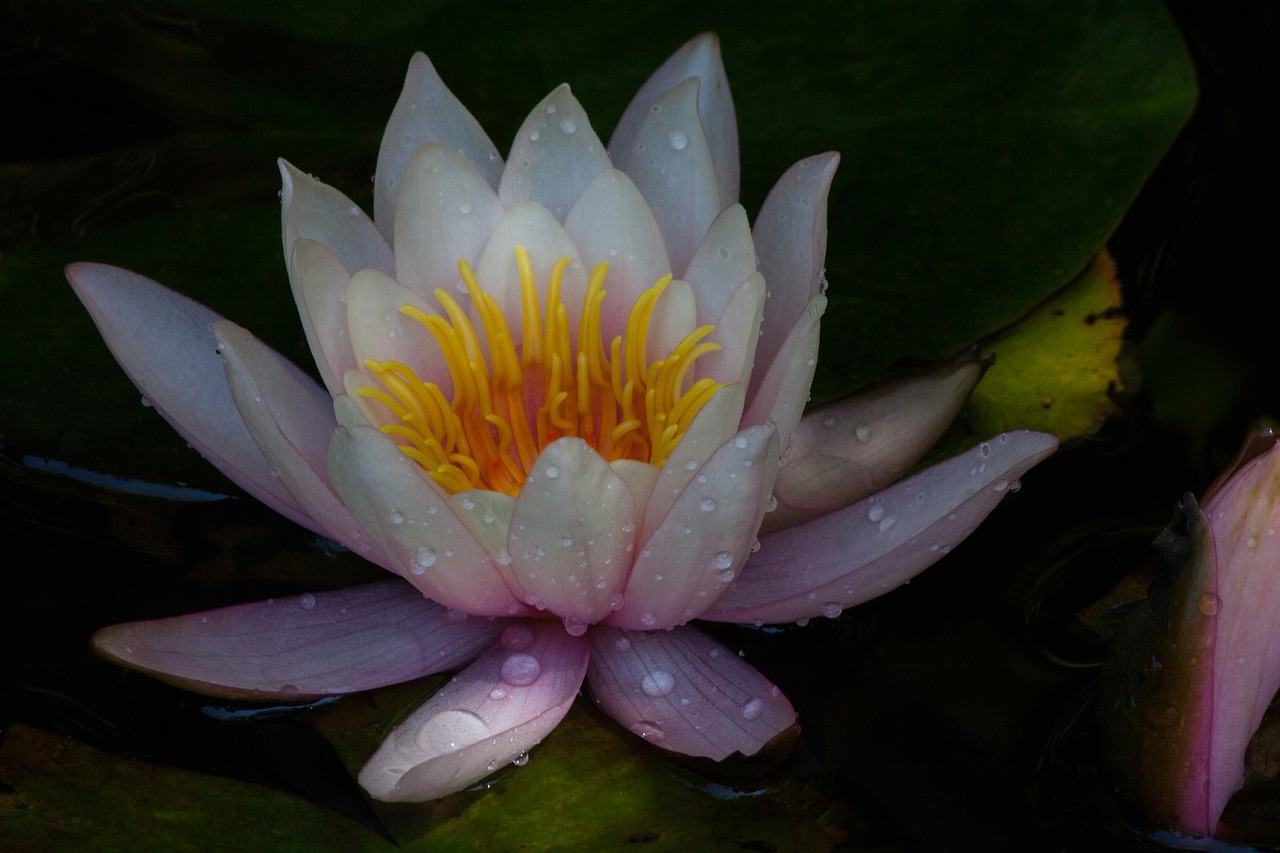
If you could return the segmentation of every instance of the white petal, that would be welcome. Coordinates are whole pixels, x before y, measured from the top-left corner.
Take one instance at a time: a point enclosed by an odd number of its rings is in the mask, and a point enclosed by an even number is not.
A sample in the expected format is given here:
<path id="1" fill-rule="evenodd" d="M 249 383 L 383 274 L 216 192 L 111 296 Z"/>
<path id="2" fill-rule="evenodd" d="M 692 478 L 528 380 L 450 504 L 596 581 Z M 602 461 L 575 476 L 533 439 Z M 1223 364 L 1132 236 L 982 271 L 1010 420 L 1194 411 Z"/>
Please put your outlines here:
<path id="1" fill-rule="evenodd" d="M 708 342 L 719 344 L 721 349 L 704 355 L 698 362 L 698 375 L 712 378 L 721 383 L 737 383 L 747 388 L 754 373 L 754 363 L 766 295 L 766 286 L 763 276 L 758 271 L 739 284 L 715 322 L 715 329 L 707 338 Z"/>
<path id="2" fill-rule="evenodd" d="M 390 246 L 364 212 L 343 193 L 304 173 L 283 159 L 278 162 L 283 181 L 282 198 L 283 244 L 285 258 L 291 257 L 294 242 L 301 238 L 313 239 L 333 251 L 349 272 L 373 267 L 389 274 L 395 269 Z"/>
<path id="3" fill-rule="evenodd" d="M 335 253 L 323 245 L 309 238 L 301 238 L 293 242 L 293 250 L 287 266 L 293 293 L 311 352 L 324 383 L 332 396 L 342 392 L 342 375 L 356 366 L 347 330 L 346 288 L 350 278 L 349 272 Z"/>
<path id="4" fill-rule="evenodd" d="M 713 222 L 695 251 L 683 277 L 692 287 L 697 300 L 699 325 L 716 322 L 731 297 L 743 281 L 756 272 L 756 263 L 753 239 L 745 211 L 740 204 L 734 204 L 721 212 Z"/>
<path id="5" fill-rule="evenodd" d="M 802 416 L 812 382 L 818 353 L 820 321 L 827 302 L 825 296 L 816 295 L 790 333 L 774 360 L 762 374 L 753 373 L 753 388 L 749 391 L 747 409 L 743 417 L 743 425 L 771 422 L 777 425 L 783 448 L 787 447 L 792 433 Z M 757 370 L 761 367 L 757 349 Z"/>
<path id="6" fill-rule="evenodd" d="M 451 399 L 453 385 L 446 361 L 433 335 L 421 323 L 399 310 L 406 305 L 412 305 L 429 316 L 440 314 L 431 301 L 407 289 L 391 278 L 373 270 L 366 270 L 354 275 L 348 287 L 347 304 L 350 341 L 360 372 L 369 373 L 364 366 L 366 358 L 378 361 L 397 361 L 413 369 L 421 381 L 434 383 L 441 388 L 447 399 Z"/>

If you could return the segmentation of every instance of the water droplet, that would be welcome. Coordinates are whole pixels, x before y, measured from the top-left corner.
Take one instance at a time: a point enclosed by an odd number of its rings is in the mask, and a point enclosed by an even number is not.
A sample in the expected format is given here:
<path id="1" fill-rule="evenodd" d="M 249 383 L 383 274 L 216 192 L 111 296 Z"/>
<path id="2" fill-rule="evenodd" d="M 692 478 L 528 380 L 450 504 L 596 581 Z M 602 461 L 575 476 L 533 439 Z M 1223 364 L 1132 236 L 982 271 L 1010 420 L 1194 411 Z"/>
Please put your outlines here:
<path id="1" fill-rule="evenodd" d="M 310 593 L 303 593 L 300 597 L 300 604 L 303 609 L 309 610 L 314 608 L 316 604 L 316 599 L 314 595 Z"/>
<path id="2" fill-rule="evenodd" d="M 571 134 L 575 133 L 577 128 L 575 123 L 573 121 L 566 119 L 561 123 L 560 128 L 565 134 Z"/>
<path id="3" fill-rule="evenodd" d="M 431 548 L 423 548 L 418 551 L 414 564 L 411 567 L 411 571 L 415 574 L 421 574 L 428 568 L 434 565 L 437 561 L 437 555 Z"/>
<path id="4" fill-rule="evenodd" d="M 630 730 L 635 734 L 644 739 L 653 743 L 660 743 L 665 739 L 665 735 L 658 724 L 654 722 L 646 720 L 640 720 L 630 726 Z"/>
<path id="5" fill-rule="evenodd" d="M 423 724 L 414 736 L 415 743 L 429 758 L 455 751 L 483 740 L 490 735 L 490 730 L 485 720 L 473 711 L 457 709 L 442 711 Z"/>
<path id="6" fill-rule="evenodd" d="M 675 681 L 672 675 L 662 670 L 656 670 L 645 675 L 641 682 L 641 687 L 644 693 L 651 697 L 660 697 L 668 695 L 674 690 Z"/>
<path id="7" fill-rule="evenodd" d="M 495 562 L 499 565 L 507 566 L 511 564 L 513 559 L 507 548 L 502 548 L 495 557 Z"/>
<path id="8" fill-rule="evenodd" d="M 741 706 L 741 714 L 744 719 L 750 721 L 758 719 L 763 714 L 763 702 L 758 698 L 752 698 Z"/>
<path id="9" fill-rule="evenodd" d="M 1197 600 L 1197 608 L 1204 616 L 1214 616 L 1218 613 L 1220 605 L 1220 600 L 1218 596 L 1211 592 L 1205 592 Z"/>
<path id="10" fill-rule="evenodd" d="M 706 484 L 709 480 L 708 475 L 704 473 L 699 473 L 696 478 L 696 481 L 700 484 Z"/>
<path id="11" fill-rule="evenodd" d="M 771 512 L 777 509 L 778 503 L 776 496 L 770 493 L 766 505 L 766 512 Z"/>
<path id="12" fill-rule="evenodd" d="M 887 532 L 896 522 L 896 518 L 891 515 L 885 517 L 879 522 L 878 527 L 879 532 Z"/>
<path id="13" fill-rule="evenodd" d="M 566 535 L 561 537 L 560 542 L 563 547 L 569 547 L 573 545 L 573 541 L 572 537 Z"/>
<path id="14" fill-rule="evenodd" d="M 796 619 L 795 624 L 799 627 L 805 627 L 809 624 L 810 620 L 806 617 Z"/>
<path id="15" fill-rule="evenodd" d="M 529 758 L 528 753 L 521 753 L 513 759 L 511 763 L 515 766 L 520 767 L 527 765 Z"/>
<path id="16" fill-rule="evenodd" d="M 537 659 L 530 655 L 522 653 L 517 653 L 509 656 L 504 662 L 501 669 L 501 675 L 504 681 L 513 686 L 523 687 L 533 684 L 541 674 L 541 667 Z"/>
<path id="17" fill-rule="evenodd" d="M 558 477 L 560 473 L 560 469 L 557 466 L 551 465 L 545 469 L 545 473 L 548 478 L 554 479 Z"/>
<path id="18" fill-rule="evenodd" d="M 699 464 L 697 460 L 690 460 L 685 463 L 685 469 L 691 471 L 696 470 Z"/>
<path id="19" fill-rule="evenodd" d="M 468 497 L 464 497 L 461 502 L 462 508 L 469 511 L 475 508 L 476 504 L 474 500 Z"/>
<path id="20" fill-rule="evenodd" d="M 622 527 L 622 532 L 628 534 L 634 532 L 635 528 L 635 524 L 632 522 L 628 522 Z"/>
<path id="21" fill-rule="evenodd" d="M 748 445 L 748 440 L 744 436 L 738 435 L 734 440 L 734 446 L 740 449 L 746 448 Z"/>
<path id="22" fill-rule="evenodd" d="M 869 440 L 871 433 L 870 428 L 865 425 L 858 425 L 855 430 L 855 437 L 857 441 L 865 443 Z"/>
<path id="23" fill-rule="evenodd" d="M 647 627 L 651 627 L 657 623 L 657 620 L 653 613 L 649 612 L 644 612 L 640 619 L 641 623 Z"/>
<path id="24" fill-rule="evenodd" d="M 490 700 L 499 701 L 506 698 L 507 694 L 506 690 L 501 687 L 495 687 L 490 693 Z"/>
<path id="25" fill-rule="evenodd" d="M 503 647 L 513 651 L 520 651 L 529 647 L 534 639 L 532 630 L 527 625 L 520 624 L 507 627 L 502 633 L 500 642 Z"/>
<path id="26" fill-rule="evenodd" d="M 586 633 L 588 626 L 587 621 L 575 616 L 566 616 L 563 621 L 565 630 L 570 636 L 579 637 Z"/>
<path id="27" fill-rule="evenodd" d="M 390 520 L 392 524 L 399 525 L 403 523 L 406 517 L 400 512 L 396 510 L 393 510 L 390 515 Z"/>
<path id="28" fill-rule="evenodd" d="M 871 522 L 878 522 L 885 517 L 885 511 L 883 505 L 879 501 L 875 501 L 871 505 L 868 510 L 867 517 Z"/>
<path id="29" fill-rule="evenodd" d="M 998 479 L 993 485 L 993 491 L 998 492 L 1002 492 L 1006 490 L 1008 486 L 1008 481 L 1004 479 Z"/>
<path id="30" fill-rule="evenodd" d="M 827 601 L 822 606 L 822 614 L 827 618 L 833 619 L 839 617 L 843 610 L 842 606 L 836 601 Z"/>
<path id="31" fill-rule="evenodd" d="M 459 212 L 464 215 L 470 214 L 473 209 L 472 205 L 469 203 L 463 203 L 459 208 Z"/>
<path id="32" fill-rule="evenodd" d="M 621 593 L 614 593 L 611 597 L 609 603 L 609 609 L 612 611 L 616 611 L 622 608 L 624 601 L 623 597 Z"/>
<path id="33" fill-rule="evenodd" d="M 699 505 L 702 512 L 709 512 L 715 510 L 717 506 L 717 503 L 715 499 L 709 496 L 705 496 L 701 498 Z"/>
<path id="34" fill-rule="evenodd" d="M 528 138 L 532 142 L 537 142 L 540 138 L 540 131 L 535 130 L 530 133 Z"/>
<path id="35" fill-rule="evenodd" d="M 682 150 L 688 145 L 688 139 L 686 134 L 679 130 L 672 130 L 668 135 L 668 141 L 672 149 L 677 151 Z"/>
<path id="36" fill-rule="evenodd" d="M 731 552 L 724 550 L 716 552 L 713 556 L 711 562 L 712 567 L 719 570 L 727 569 L 731 567 L 733 562 L 733 558 Z"/>

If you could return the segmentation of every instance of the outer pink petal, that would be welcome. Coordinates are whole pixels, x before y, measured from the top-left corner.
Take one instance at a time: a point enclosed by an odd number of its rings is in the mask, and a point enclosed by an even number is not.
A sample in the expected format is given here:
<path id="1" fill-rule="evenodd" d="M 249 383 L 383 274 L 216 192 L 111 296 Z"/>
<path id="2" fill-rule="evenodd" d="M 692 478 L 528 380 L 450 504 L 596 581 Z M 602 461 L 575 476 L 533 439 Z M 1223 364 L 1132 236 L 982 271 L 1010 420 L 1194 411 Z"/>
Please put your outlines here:
<path id="1" fill-rule="evenodd" d="M 283 244 L 285 258 L 291 257 L 295 241 L 301 238 L 313 239 L 332 250 L 349 272 L 373 267 L 389 274 L 394 271 L 394 259 L 389 245 L 367 215 L 344 194 L 303 172 L 281 158 L 279 165 L 283 181 L 282 198 Z"/>
<path id="2" fill-rule="evenodd" d="M 299 238 L 294 243 L 287 265 L 293 293 L 311 352 L 326 387 L 333 396 L 343 392 L 342 378 L 346 371 L 355 369 L 356 363 L 347 331 L 346 289 L 351 276 L 337 255 L 325 246 L 309 238 Z"/>
<path id="3" fill-rule="evenodd" d="M 780 690 L 741 658 L 697 629 L 680 626 L 670 631 L 645 633 L 596 628 L 592 633 L 592 653 L 588 676 L 592 697 L 609 715 L 636 734 L 657 746 L 685 754 L 723 760 L 735 752 L 750 756 L 796 722 L 796 713 Z"/>
<path id="4" fill-rule="evenodd" d="M 732 204 L 718 215 L 695 250 L 683 276 L 694 292 L 698 308 L 697 315 L 699 325 L 716 322 L 730 299 L 741 283 L 757 271 L 753 239 L 745 210 L 738 204 Z"/>
<path id="5" fill-rule="evenodd" d="M 913 578 L 968 536 L 1031 467 L 1055 451 L 1058 439 L 1046 433 L 1019 431 L 999 435 L 965 453 L 927 469 L 867 499 L 804 524 L 768 535 L 734 584 L 702 618 L 721 621 L 778 623 L 820 616 L 837 616 L 841 610 L 875 597 Z"/>
<path id="6" fill-rule="evenodd" d="M 377 429 L 359 426 L 337 429 L 329 445 L 328 468 L 335 487 L 362 526 L 391 558 L 397 571 L 425 595 L 448 606 L 471 614 L 497 616 L 526 614 L 527 608 L 517 602 L 497 571 L 490 556 L 451 509 L 444 495 L 428 481 L 426 475 Z"/>
<path id="7" fill-rule="evenodd" d="M 769 293 L 756 362 L 762 366 L 771 364 L 806 307 L 821 290 L 827 240 L 827 196 L 840 157 L 835 152 L 799 160 L 780 178 L 768 195 L 754 225 L 753 234 L 758 266 L 765 277 Z"/>
<path id="8" fill-rule="evenodd" d="M 566 437 L 553 442 L 539 455 L 521 489 L 512 512 L 507 544 L 512 581 L 522 591 L 525 602 L 540 609 L 545 608 L 565 618 L 566 628 L 579 633 L 609 613 L 630 568 L 636 535 L 636 511 L 629 487 L 583 439 Z"/>
<path id="9" fill-rule="evenodd" d="M 517 133 L 498 191 L 503 206 L 508 209 L 523 201 L 534 201 L 547 209 L 562 223 L 577 199 L 595 177 L 610 168 L 609 156 L 590 124 L 585 111 L 563 83 L 534 108 Z"/>
<path id="10" fill-rule="evenodd" d="M 444 84 L 425 55 L 417 52 L 411 59 L 404 86 L 384 133 L 379 152 L 375 180 L 375 217 L 379 228 L 389 241 L 395 233 L 395 213 L 402 176 L 409 161 L 418 148 L 429 142 L 441 142 L 459 151 L 471 161 L 492 187 L 497 187 L 503 168 L 502 158 L 480 125 Z"/>
<path id="11" fill-rule="evenodd" d="M 770 531 L 808 520 L 850 504 L 893 482 L 924 455 L 943 435 L 959 413 L 985 368 L 973 349 L 937 367 L 901 377 L 807 412 L 794 432 L 773 491 L 779 507 L 765 518 L 765 530 Z"/>
<path id="12" fill-rule="evenodd" d="M 528 752 L 563 719 L 576 696 L 587 668 L 590 646 L 586 637 L 571 637 L 557 623 L 529 622 L 506 628 L 501 644 L 476 660 L 393 730 L 362 770 L 358 780 L 373 797 L 388 801 L 420 802 L 438 798 L 471 785 L 503 765 Z"/>
<path id="13" fill-rule="evenodd" d="M 338 591 L 309 593 L 164 619 L 115 625 L 99 630 L 92 639 L 97 650 L 109 659 L 205 694 L 253 698 L 277 697 L 295 700 L 307 696 L 344 693 L 379 687 L 458 667 L 492 644 L 506 622 L 467 617 L 428 600 L 403 581 L 390 580 Z"/>
<path id="14" fill-rule="evenodd" d="M 244 424 L 231 396 L 210 325 L 221 318 L 215 312 L 136 273 L 102 264 L 78 263 L 68 266 L 66 276 L 91 315 L 116 359 L 144 395 L 187 442 L 244 490 L 293 521 L 321 533 L 325 533 L 278 480 Z"/>
<path id="15" fill-rule="evenodd" d="M 269 463 L 297 502 L 329 535 L 369 561 L 391 568 L 391 562 L 366 535 L 332 488 L 327 471 L 327 448 L 336 425 L 331 399 L 309 380 L 301 380 L 285 360 L 242 328 L 224 319 L 214 324 L 213 331 L 225 363 L 226 381 L 247 428 Z"/>
<path id="16" fill-rule="evenodd" d="M 720 447 L 677 498 L 666 517 L 641 546 L 623 594 L 623 606 L 603 621 L 616 627 L 638 630 L 669 628 L 696 618 L 713 604 L 743 566 L 760 523 L 777 468 L 779 452 L 776 433 L 771 426 L 746 429 Z"/>
<path id="17" fill-rule="evenodd" d="M 691 78 L 699 79 L 698 114 L 712 158 L 719 194 L 719 205 L 722 209 L 737 201 L 739 192 L 739 144 L 735 114 L 728 82 L 721 58 L 718 38 L 714 34 L 704 33 L 685 44 L 662 65 L 639 90 L 623 114 L 610 141 L 610 153 L 617 159 L 620 152 L 633 147 L 644 119 L 658 99 L 679 84 Z"/>
<path id="18" fill-rule="evenodd" d="M 722 209 L 710 150 L 698 117 L 698 80 L 688 80 L 658 99 L 642 120 L 631 146 L 612 149 L 615 165 L 630 176 L 648 202 L 661 230 L 674 274 L 681 278 L 703 237 Z"/>
<path id="19" fill-rule="evenodd" d="M 397 279 L 423 296 L 430 296 L 435 289 L 442 288 L 457 298 L 461 284 L 457 262 L 463 258 L 474 268 L 489 236 L 503 214 L 502 205 L 482 174 L 458 150 L 441 143 L 428 143 L 418 150 L 406 166 L 398 199 L 394 241 Z"/>

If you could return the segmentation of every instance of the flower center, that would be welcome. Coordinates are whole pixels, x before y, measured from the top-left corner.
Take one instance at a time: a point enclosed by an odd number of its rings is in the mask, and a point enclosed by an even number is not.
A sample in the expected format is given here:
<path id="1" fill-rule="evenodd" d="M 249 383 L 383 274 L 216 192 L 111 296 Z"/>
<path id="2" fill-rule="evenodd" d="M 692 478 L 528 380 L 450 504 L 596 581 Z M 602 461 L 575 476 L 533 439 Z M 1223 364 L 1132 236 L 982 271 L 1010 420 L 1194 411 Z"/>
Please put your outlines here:
<path id="1" fill-rule="evenodd" d="M 634 459 L 662 467 L 694 418 L 722 384 L 705 377 L 684 387 L 696 359 L 721 347 L 703 340 L 715 327 L 706 324 L 686 335 L 665 358 L 647 362 L 648 334 L 656 304 L 672 279 L 668 274 L 642 293 L 631 308 L 624 334 L 614 337 L 605 351 L 600 320 L 608 262 L 597 263 L 590 274 L 575 346 L 571 340 L 567 311 L 561 299 L 562 276 L 570 259 L 562 257 L 550 272 L 545 306 L 539 306 L 532 263 L 522 246 L 515 249 L 520 281 L 523 336 L 517 349 L 498 303 L 481 288 L 469 263 L 459 260 L 459 270 L 483 329 L 485 344 L 460 305 L 443 289 L 433 292 L 445 316 L 431 316 L 409 304 L 399 310 L 422 324 L 435 337 L 447 363 L 455 392 L 450 402 L 436 384 L 421 381 L 406 364 L 366 359 L 365 366 L 384 388 L 361 388 L 359 393 L 386 406 L 395 419 L 381 429 L 401 443 L 401 449 L 451 494 L 474 488 L 517 494 L 541 449 L 563 436 L 581 437 L 607 460 Z"/>

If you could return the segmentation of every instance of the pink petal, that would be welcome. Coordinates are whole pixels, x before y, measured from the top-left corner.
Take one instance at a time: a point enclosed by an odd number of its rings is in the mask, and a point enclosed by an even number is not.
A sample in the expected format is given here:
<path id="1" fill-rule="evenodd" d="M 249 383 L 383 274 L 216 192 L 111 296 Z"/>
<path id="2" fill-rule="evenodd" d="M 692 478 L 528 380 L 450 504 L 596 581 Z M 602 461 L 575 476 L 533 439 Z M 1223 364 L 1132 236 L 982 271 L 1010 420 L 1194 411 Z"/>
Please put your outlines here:
<path id="1" fill-rule="evenodd" d="M 490 234 L 503 214 L 503 207 L 483 175 L 456 149 L 440 143 L 427 143 L 415 153 L 404 171 L 397 207 L 394 243 L 397 280 L 426 298 L 439 287 L 455 295 L 461 285 L 458 263 L 463 258 L 474 268 Z"/>
<path id="2" fill-rule="evenodd" d="M 344 194 L 303 172 L 282 159 L 278 162 L 283 181 L 282 198 L 283 244 L 285 258 L 291 257 L 295 241 L 302 238 L 315 240 L 334 252 L 349 272 L 372 268 L 391 273 L 394 269 L 394 259 L 389 245 L 367 215 Z"/>
<path id="3" fill-rule="evenodd" d="M 661 230 L 674 275 L 682 277 L 704 235 L 722 209 L 711 154 L 698 115 L 698 83 L 696 79 L 680 84 L 659 98 L 643 118 L 631 145 L 612 149 L 615 165 L 630 176 L 648 202 Z"/>
<path id="4" fill-rule="evenodd" d="M 719 761 L 736 752 L 752 756 L 773 738 L 796 723 L 796 713 L 781 691 L 744 660 L 700 631 L 690 627 L 678 627 L 670 631 L 641 633 L 600 628 L 592 629 L 592 652 L 588 676 L 592 697 L 611 716 L 634 733 L 664 749 Z"/>
<path id="5" fill-rule="evenodd" d="M 778 180 L 763 204 L 753 230 L 758 267 L 765 277 L 770 296 L 766 304 L 762 334 L 757 354 L 757 365 L 770 365 L 797 321 L 821 288 L 827 240 L 827 197 L 839 160 L 839 154 L 829 153 L 804 159 L 796 163 Z"/>
<path id="6" fill-rule="evenodd" d="M 586 637 L 570 637 L 559 624 L 538 621 L 512 625 L 504 631 L 501 644 L 478 658 L 394 729 L 359 774 L 360 783 L 374 798 L 396 802 L 420 802 L 438 798 L 467 787 L 530 750 L 563 719 L 576 696 L 586 671 L 591 646 Z"/>
<path id="7" fill-rule="evenodd" d="M 364 365 L 367 359 L 378 361 L 396 361 L 409 367 L 421 381 L 435 383 L 450 400 L 453 393 L 452 379 L 447 362 L 435 338 L 425 326 L 399 309 L 409 304 L 428 316 L 440 315 L 437 300 L 409 290 L 394 279 L 375 270 L 363 270 L 352 277 L 347 289 L 346 301 L 348 338 L 362 375 L 373 375 Z M 370 380 L 366 383 L 377 389 L 381 384 Z"/>
<path id="8" fill-rule="evenodd" d="M 390 440 L 377 429 L 361 426 L 337 429 L 329 445 L 328 466 L 333 484 L 361 525 L 392 560 L 397 571 L 427 597 L 458 610 L 477 615 L 521 615 L 528 610 L 513 597 L 488 554 L 448 505 L 446 498 L 416 463 L 404 456 Z"/>
<path id="9" fill-rule="evenodd" d="M 766 425 L 745 430 L 718 448 L 676 499 L 666 517 L 641 546 L 623 594 L 623 605 L 603 621 L 611 626 L 636 630 L 661 629 L 683 624 L 712 606 L 746 561 L 774 479 L 779 452 L 775 430 Z"/>
<path id="10" fill-rule="evenodd" d="M 309 379 L 300 379 L 289 363 L 241 327 L 225 320 L 215 323 L 212 329 L 225 363 L 226 380 L 244 423 L 280 480 L 308 514 L 331 536 L 367 560 L 389 568 L 391 563 L 364 534 L 347 507 L 340 500 L 329 481 L 326 461 L 328 444 L 336 426 L 331 399 Z"/>
<path id="11" fill-rule="evenodd" d="M 716 322 L 729 300 L 742 283 L 757 271 L 753 239 L 745 211 L 741 205 L 734 204 L 720 212 L 697 247 L 684 274 L 685 279 L 693 289 L 698 305 L 698 325 Z"/>
<path id="12" fill-rule="evenodd" d="M 845 506 L 893 482 L 924 455 L 947 431 L 985 369 L 975 350 L 970 350 L 951 360 L 929 370 L 903 376 L 806 413 L 795 430 L 773 491 L 779 507 L 765 518 L 766 532 L 805 521 Z"/>
<path id="13" fill-rule="evenodd" d="M 345 293 L 350 277 L 349 272 L 335 253 L 321 244 L 309 238 L 300 238 L 294 242 L 287 264 L 292 289 L 310 349 L 323 381 L 332 396 L 343 392 L 342 378 L 346 371 L 355 369 L 356 362 L 347 333 L 347 314 Z"/>
<path id="14" fill-rule="evenodd" d="M 636 538 L 636 513 L 630 490 L 608 463 L 582 439 L 565 437 L 553 442 L 541 452 L 521 489 L 511 517 L 507 547 L 511 558 L 509 583 L 520 590 L 526 603 L 564 617 L 566 628 L 580 632 L 610 612 L 630 564 Z"/>
<path id="15" fill-rule="evenodd" d="M 102 264 L 78 263 L 67 266 L 66 277 L 92 316 L 109 348 L 141 392 L 187 442 L 244 490 L 288 518 L 319 533 L 325 533 L 278 480 L 244 424 L 232 398 L 210 326 L 221 318 L 215 312 L 136 273 Z"/>
<path id="16" fill-rule="evenodd" d="M 747 389 L 754 374 L 754 360 L 766 296 L 766 282 L 758 271 L 739 284 L 715 322 L 715 329 L 707 338 L 708 342 L 719 344 L 721 348 L 702 357 L 698 364 L 699 374 L 727 384 L 738 384 Z"/>
<path id="17" fill-rule="evenodd" d="M 547 209 L 562 223 L 576 200 L 595 177 L 611 168 L 607 152 L 592 128 L 585 111 L 563 83 L 533 109 L 516 135 L 498 191 L 503 206 L 508 209 L 523 201 L 534 201 Z"/>
<path id="18" fill-rule="evenodd" d="M 389 242 L 395 233 L 395 214 L 402 176 L 409 161 L 418 148 L 429 142 L 441 142 L 461 152 L 476 168 L 492 187 L 497 187 L 503 168 L 502 158 L 480 125 L 444 84 L 425 55 L 417 52 L 411 60 L 403 88 L 384 133 L 378 157 L 374 188 L 375 217 L 379 228 Z"/>
<path id="19" fill-rule="evenodd" d="M 913 578 L 969 535 L 1005 495 L 1016 488 L 1017 478 L 1057 448 L 1057 438 L 1045 433 L 1017 431 L 997 436 L 967 452 L 929 468 L 869 498 L 809 522 L 763 537 L 761 550 L 751 558 L 735 583 L 702 618 L 720 621 L 780 623 L 824 615 L 837 616 L 841 610 L 877 596 Z"/>
<path id="20" fill-rule="evenodd" d="M 628 177 L 617 169 L 610 169 L 596 176 L 577 200 L 565 220 L 565 229 L 581 254 L 585 266 L 590 268 L 601 261 L 610 263 L 605 285 L 607 295 L 602 307 L 604 339 L 607 345 L 614 335 L 622 333 L 631 307 L 642 292 L 652 286 L 671 269 L 660 231 L 646 201 Z"/>
<path id="21" fill-rule="evenodd" d="M 641 87 L 623 114 L 610 141 L 609 149 L 616 161 L 620 152 L 634 147 L 642 124 L 655 102 L 677 85 L 691 78 L 699 79 L 698 113 L 713 163 L 719 194 L 719 208 L 724 208 L 737 201 L 739 192 L 739 149 L 738 134 L 732 98 L 721 58 L 718 38 L 714 34 L 704 33 L 685 44 L 662 65 Z"/>
<path id="22" fill-rule="evenodd" d="M 157 620 L 114 625 L 98 631 L 92 639 L 97 650 L 107 658 L 201 693 L 233 697 L 298 699 L 308 696 L 354 692 L 400 682 L 460 666 L 492 644 L 506 622 L 464 617 L 422 597 L 420 593 L 397 579 L 337 591 L 310 593 Z"/>
<path id="23" fill-rule="evenodd" d="M 803 416 L 816 367 L 820 335 L 820 322 L 827 304 L 826 296 L 819 294 L 808 304 L 771 362 L 764 359 L 758 346 L 742 424 L 747 425 L 773 423 L 778 429 L 783 449 L 788 448 L 794 431 Z M 769 302 L 765 300 L 766 321 Z"/>

